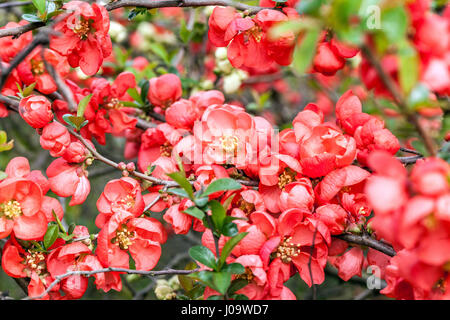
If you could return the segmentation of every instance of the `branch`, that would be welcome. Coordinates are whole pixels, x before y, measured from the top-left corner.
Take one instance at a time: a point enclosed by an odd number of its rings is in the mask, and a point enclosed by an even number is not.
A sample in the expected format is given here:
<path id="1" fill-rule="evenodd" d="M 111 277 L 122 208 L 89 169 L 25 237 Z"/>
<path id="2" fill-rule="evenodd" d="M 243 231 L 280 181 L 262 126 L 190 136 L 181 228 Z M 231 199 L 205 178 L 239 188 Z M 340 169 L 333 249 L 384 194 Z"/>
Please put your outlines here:
<path id="1" fill-rule="evenodd" d="M 225 0 L 162 0 L 158 1 L 152 0 L 118 0 L 120 1 L 111 2 L 104 7 L 109 11 L 124 7 L 138 7 L 151 9 L 155 8 L 174 7 L 191 7 L 216 6 L 230 6 L 243 11 L 248 11 L 249 14 L 255 14 L 260 11 L 267 8 L 263 7 L 248 5 L 237 1 Z"/>
<path id="2" fill-rule="evenodd" d="M 372 51 L 369 46 L 364 44 L 360 47 L 362 54 L 366 57 L 369 62 L 375 69 L 381 80 L 391 94 L 395 102 L 398 106 L 403 115 L 413 124 L 421 137 L 430 156 L 436 156 L 436 150 L 435 143 L 420 123 L 416 113 L 410 111 L 406 102 L 402 94 L 399 90 L 396 84 L 392 78 L 387 74 L 380 63 L 377 58 Z"/>
<path id="3" fill-rule="evenodd" d="M 9 1 L 11 2 L 1 3 L 0 4 L 0 9 L 5 9 L 14 7 L 23 6 L 27 5 L 32 4 L 32 1 Z"/>
<path id="4" fill-rule="evenodd" d="M 25 25 L 17 27 L 2 29 L 0 31 L 0 38 L 9 36 L 13 36 L 14 39 L 19 37 L 23 34 L 25 33 L 39 28 L 45 26 L 45 23 L 41 22 L 35 22 Z"/>
<path id="5" fill-rule="evenodd" d="M 67 277 L 76 275 L 89 277 L 95 274 L 109 272 L 118 272 L 130 274 L 135 274 L 149 276 L 169 275 L 186 274 L 190 274 L 198 271 L 198 269 L 188 270 L 179 270 L 169 269 L 157 271 L 145 271 L 130 269 L 122 268 L 109 267 L 105 268 L 91 271 L 80 271 L 82 270 L 75 271 L 71 271 L 61 275 L 55 277 L 55 279 L 46 289 L 41 295 L 32 297 L 27 297 L 22 300 L 30 300 L 41 299 L 51 291 L 51 289 Z"/>
<path id="6" fill-rule="evenodd" d="M 43 31 L 36 35 L 31 43 L 17 54 L 5 70 L 1 72 L 0 81 L 0 90 L 2 89 L 12 71 L 34 50 L 37 46 L 47 44 L 49 43 L 49 36 L 47 31 Z"/>
<path id="7" fill-rule="evenodd" d="M 375 239 L 365 233 L 361 235 L 357 235 L 349 233 L 333 236 L 336 238 L 343 240 L 347 242 L 356 244 L 366 246 L 379 251 L 387 255 L 392 257 L 396 255 L 395 250 L 388 244 L 381 241 Z"/>

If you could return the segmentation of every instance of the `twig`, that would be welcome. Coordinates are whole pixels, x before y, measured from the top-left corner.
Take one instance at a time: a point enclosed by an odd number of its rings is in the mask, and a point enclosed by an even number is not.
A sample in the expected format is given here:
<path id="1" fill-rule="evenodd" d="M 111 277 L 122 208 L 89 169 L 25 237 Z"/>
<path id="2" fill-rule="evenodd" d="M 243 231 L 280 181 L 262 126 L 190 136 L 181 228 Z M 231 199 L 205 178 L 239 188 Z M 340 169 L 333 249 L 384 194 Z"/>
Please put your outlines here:
<path id="1" fill-rule="evenodd" d="M 315 229 L 313 236 L 312 245 L 310 250 L 310 254 L 308 262 L 308 268 L 311 281 L 312 297 L 313 300 L 316 300 L 317 296 L 317 294 L 316 287 L 314 283 L 312 270 L 311 265 L 313 252 L 314 250 L 316 237 L 317 231 L 317 223 Z"/>
<path id="2" fill-rule="evenodd" d="M 17 38 L 21 36 L 21 35 L 25 33 L 39 28 L 45 26 L 45 23 L 41 22 L 34 22 L 26 25 L 21 26 L 17 27 L 2 29 L 0 31 L 0 38 L 9 36 L 13 36 L 13 38 Z"/>
<path id="3" fill-rule="evenodd" d="M 333 236 L 339 239 L 352 243 L 369 247 L 377 250 L 387 255 L 392 257 L 396 255 L 395 250 L 388 244 L 381 241 L 375 239 L 365 233 L 361 235 L 357 235 L 349 233 Z"/>
<path id="4" fill-rule="evenodd" d="M 248 11 L 249 14 L 255 14 L 260 11 L 267 8 L 263 7 L 248 5 L 241 2 L 236 1 L 224 0 L 162 0 L 158 1 L 150 0 L 118 0 L 120 1 L 111 2 L 104 7 L 109 11 L 124 7 L 138 7 L 151 9 L 155 8 L 174 7 L 192 7 L 215 6 L 230 6 L 243 11 Z"/>
<path id="5" fill-rule="evenodd" d="M 61 275 L 55 277 L 55 279 L 46 289 L 42 294 L 37 296 L 24 298 L 23 300 L 30 300 L 41 299 L 51 291 L 51 289 L 67 277 L 76 275 L 89 277 L 95 274 L 109 272 L 118 272 L 130 274 L 135 274 L 149 276 L 167 275 L 184 274 L 190 274 L 198 271 L 198 269 L 190 270 L 179 270 L 169 269 L 157 271 L 146 271 L 130 269 L 122 268 L 108 267 L 100 269 L 89 271 L 83 271 L 79 270 L 75 271 L 71 271 Z"/>

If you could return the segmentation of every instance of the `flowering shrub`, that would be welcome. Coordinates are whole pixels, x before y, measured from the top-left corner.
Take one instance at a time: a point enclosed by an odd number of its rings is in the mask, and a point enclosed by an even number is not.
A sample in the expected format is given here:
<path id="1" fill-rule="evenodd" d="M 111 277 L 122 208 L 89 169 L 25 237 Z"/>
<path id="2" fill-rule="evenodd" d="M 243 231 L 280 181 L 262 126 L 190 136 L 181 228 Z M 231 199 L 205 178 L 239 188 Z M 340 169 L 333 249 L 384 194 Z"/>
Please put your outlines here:
<path id="1" fill-rule="evenodd" d="M 34 0 L 9 4 L 24 14 L 0 28 L 0 125 L 6 129 L 0 132 L 0 251 L 3 276 L 15 279 L 29 299 L 69 299 L 92 298 L 89 286 L 105 295 L 129 290 L 135 299 L 152 291 L 157 299 L 217 299 L 288 300 L 317 295 L 316 289 L 334 279 L 377 278 L 377 293 L 396 299 L 450 299 L 450 117 L 450 6 L 439 1 L 419 0 L 369 6 L 351 1 L 260 1 L 251 5 L 220 0 L 221 6 L 202 7 L 204 2 L 149 3 L 117 0 L 112 2 Z M 135 283 L 146 279 L 138 276 L 175 276 L 135 293 Z M 147 14 L 150 8 L 158 8 L 157 14 Z"/>

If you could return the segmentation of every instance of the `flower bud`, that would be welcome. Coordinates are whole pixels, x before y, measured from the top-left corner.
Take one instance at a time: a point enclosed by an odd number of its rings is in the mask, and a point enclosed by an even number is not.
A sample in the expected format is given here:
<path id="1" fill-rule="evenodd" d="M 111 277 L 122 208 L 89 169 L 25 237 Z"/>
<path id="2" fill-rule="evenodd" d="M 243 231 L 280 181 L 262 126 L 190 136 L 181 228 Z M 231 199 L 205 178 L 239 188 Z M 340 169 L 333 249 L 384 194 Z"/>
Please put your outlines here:
<path id="1" fill-rule="evenodd" d="M 162 76 L 150 79 L 150 86 L 148 94 L 148 98 L 153 105 L 162 107 L 166 107 L 176 101 L 181 97 L 182 93 L 182 89 L 181 82 L 178 76 L 174 74 L 164 74 Z"/>
<path id="2" fill-rule="evenodd" d="M 44 127 L 42 134 L 40 138 L 40 143 L 42 148 L 50 151 L 51 156 L 56 157 L 62 156 L 71 142 L 70 135 L 66 127 L 58 122 L 52 122 Z"/>
<path id="3" fill-rule="evenodd" d="M 53 120 L 53 115 L 50 102 L 46 98 L 42 96 L 30 95 L 20 101 L 19 108 L 19 112 L 22 117 L 28 124 L 34 128 L 42 128 L 46 125 Z"/>

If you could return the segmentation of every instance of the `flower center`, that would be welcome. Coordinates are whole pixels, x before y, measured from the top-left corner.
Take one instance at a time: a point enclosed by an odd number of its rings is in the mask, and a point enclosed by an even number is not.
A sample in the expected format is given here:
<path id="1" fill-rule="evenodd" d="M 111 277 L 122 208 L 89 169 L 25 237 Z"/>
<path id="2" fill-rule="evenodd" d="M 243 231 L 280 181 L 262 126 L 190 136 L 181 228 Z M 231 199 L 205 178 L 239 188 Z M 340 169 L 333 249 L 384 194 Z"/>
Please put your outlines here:
<path id="1" fill-rule="evenodd" d="M 247 42 L 249 37 L 252 36 L 258 42 L 260 42 L 262 38 L 262 30 L 259 26 L 255 24 L 253 27 L 246 31 L 245 32 L 245 42 Z"/>
<path id="2" fill-rule="evenodd" d="M 290 183 L 294 181 L 295 180 L 296 172 L 289 168 L 285 168 L 285 169 L 280 175 L 278 181 L 278 185 L 280 189 L 284 190 L 285 186 Z"/>
<path id="3" fill-rule="evenodd" d="M 119 248 L 123 250 L 127 250 L 133 243 L 133 239 L 135 236 L 135 232 L 133 231 L 129 231 L 127 226 L 126 225 L 122 225 L 122 227 L 116 231 L 116 236 L 110 241 L 115 244 L 120 247 Z"/>
<path id="4" fill-rule="evenodd" d="M 26 266 L 29 270 L 33 270 L 39 275 L 40 275 L 46 272 L 45 256 L 44 254 L 40 252 L 36 252 L 28 251 L 25 258 L 24 262 Z"/>
<path id="5" fill-rule="evenodd" d="M 22 215 L 22 210 L 21 206 L 19 202 L 15 200 L 11 200 L 7 202 L 0 205 L 0 213 L 4 216 L 9 219 L 13 219 L 18 217 Z"/>
<path id="6" fill-rule="evenodd" d="M 224 135 L 219 139 L 223 150 L 224 150 L 226 154 L 235 154 L 237 150 L 238 144 L 238 139 L 236 136 L 232 135 Z"/>
<path id="7" fill-rule="evenodd" d="M 80 18 L 75 25 L 72 30 L 76 34 L 81 38 L 79 39 L 87 39 L 87 36 L 90 31 L 90 25 L 89 21 L 82 18 Z"/>
<path id="8" fill-rule="evenodd" d="M 120 101 L 119 99 L 115 98 L 111 98 L 108 103 L 107 103 L 105 107 L 108 109 L 119 109 L 123 107 L 123 105 Z"/>
<path id="9" fill-rule="evenodd" d="M 285 263 L 289 263 L 292 261 L 292 257 L 297 257 L 300 252 L 301 252 L 300 248 L 300 244 L 295 244 L 290 241 L 292 241 L 292 237 L 287 237 L 282 241 L 277 250 L 276 255 L 278 257 Z"/>
<path id="10" fill-rule="evenodd" d="M 34 59 L 30 59 L 32 60 L 30 61 L 32 74 L 35 76 L 41 75 L 44 73 L 45 69 L 44 70 L 44 65 L 43 61 Z"/>
<path id="11" fill-rule="evenodd" d="M 251 282 L 253 280 L 254 276 L 252 271 L 249 267 L 245 267 L 245 272 L 242 274 L 236 276 L 236 279 L 243 279 L 249 282 Z"/>
<path id="12" fill-rule="evenodd" d="M 160 150 L 161 156 L 171 157 L 173 147 L 172 146 L 167 140 L 163 145 L 160 146 Z"/>
<path id="13" fill-rule="evenodd" d="M 133 196 L 129 194 L 123 198 L 117 201 L 117 204 L 122 208 L 129 209 L 133 207 L 135 203 L 135 200 Z"/>
<path id="14" fill-rule="evenodd" d="M 247 216 L 255 210 L 255 205 L 252 203 L 248 202 L 243 199 L 240 199 L 238 205 L 239 203 L 239 207 Z"/>

